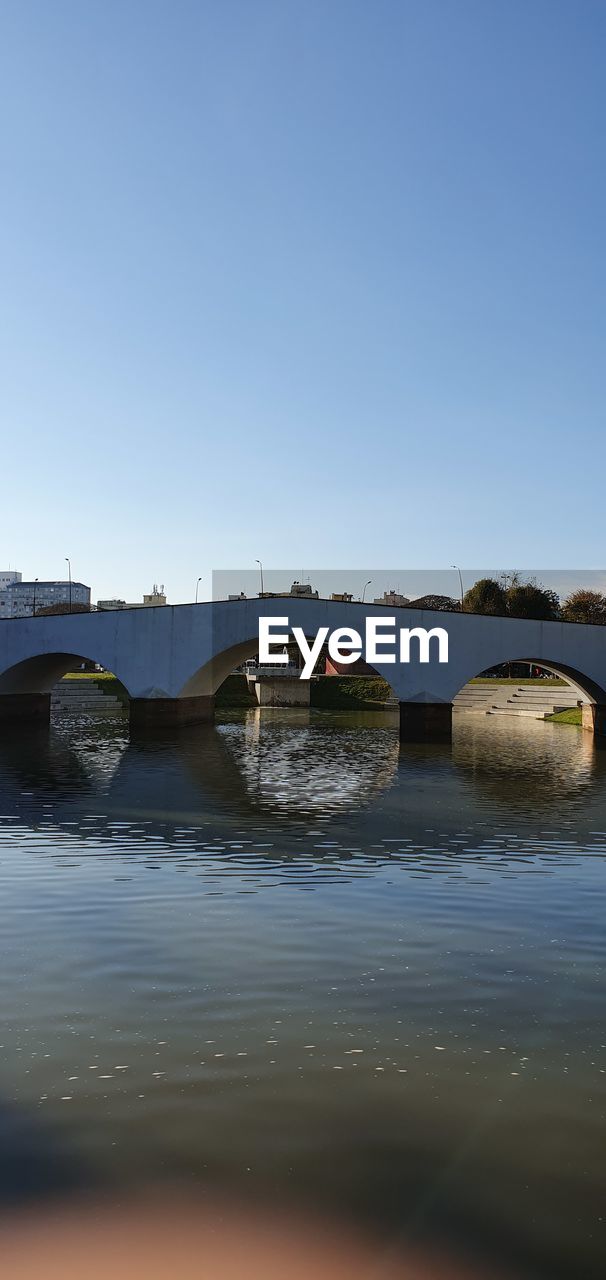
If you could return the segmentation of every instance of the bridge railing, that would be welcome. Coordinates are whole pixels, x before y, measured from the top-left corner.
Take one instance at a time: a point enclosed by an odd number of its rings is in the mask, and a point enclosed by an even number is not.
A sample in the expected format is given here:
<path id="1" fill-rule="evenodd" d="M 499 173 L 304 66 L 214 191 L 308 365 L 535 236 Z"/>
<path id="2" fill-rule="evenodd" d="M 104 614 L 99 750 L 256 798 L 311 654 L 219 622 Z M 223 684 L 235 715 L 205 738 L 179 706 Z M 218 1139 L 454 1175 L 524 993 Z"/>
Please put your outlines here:
<path id="1" fill-rule="evenodd" d="M 293 664 L 275 664 L 277 665 L 251 666 L 244 667 L 247 678 L 256 679 L 260 677 L 299 678 L 300 676 L 301 668 Z"/>

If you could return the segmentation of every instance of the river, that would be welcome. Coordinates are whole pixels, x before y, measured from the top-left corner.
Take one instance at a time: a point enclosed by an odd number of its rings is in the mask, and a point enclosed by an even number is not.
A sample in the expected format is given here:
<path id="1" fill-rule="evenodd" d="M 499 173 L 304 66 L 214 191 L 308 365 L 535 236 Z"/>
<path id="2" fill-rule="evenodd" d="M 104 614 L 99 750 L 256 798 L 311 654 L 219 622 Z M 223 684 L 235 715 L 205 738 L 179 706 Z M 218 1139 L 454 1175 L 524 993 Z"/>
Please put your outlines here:
<path id="1" fill-rule="evenodd" d="M 131 741 L 122 720 L 63 719 L 46 732 L 14 732 L 0 743 L 1 976 L 0 1197 L 5 1208 L 84 1188 L 118 1191 L 173 1184 L 325 1211 L 392 1236 L 439 1240 L 530 1277 L 599 1276 L 604 1258 L 606 1055 L 605 1051 L 606 755 L 576 727 L 461 714 L 456 716 L 453 746 L 400 747 L 391 713 L 242 712 L 167 740 Z"/>

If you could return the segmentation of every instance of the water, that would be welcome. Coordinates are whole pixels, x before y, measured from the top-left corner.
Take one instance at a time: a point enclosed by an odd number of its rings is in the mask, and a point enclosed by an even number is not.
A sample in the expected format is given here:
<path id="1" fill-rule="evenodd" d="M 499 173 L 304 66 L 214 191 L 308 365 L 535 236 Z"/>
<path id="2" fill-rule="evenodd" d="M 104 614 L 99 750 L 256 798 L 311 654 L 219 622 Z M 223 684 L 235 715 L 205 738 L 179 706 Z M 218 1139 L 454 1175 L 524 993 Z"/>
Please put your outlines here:
<path id="1" fill-rule="evenodd" d="M 597 1275 L 602 1273 L 606 1078 L 604 955 L 606 891 L 606 757 L 581 730 L 535 722 L 458 715 L 453 747 L 399 748 L 394 718 L 387 714 L 243 712 L 167 741 L 130 742 L 123 722 L 60 721 L 47 733 L 14 733 L 0 744 L 1 1009 L 0 1194 L 5 1206 L 83 1187 L 117 1191 L 167 1182 L 322 1210 L 378 1228 L 388 1237 L 436 1238 L 532 1277 Z"/>

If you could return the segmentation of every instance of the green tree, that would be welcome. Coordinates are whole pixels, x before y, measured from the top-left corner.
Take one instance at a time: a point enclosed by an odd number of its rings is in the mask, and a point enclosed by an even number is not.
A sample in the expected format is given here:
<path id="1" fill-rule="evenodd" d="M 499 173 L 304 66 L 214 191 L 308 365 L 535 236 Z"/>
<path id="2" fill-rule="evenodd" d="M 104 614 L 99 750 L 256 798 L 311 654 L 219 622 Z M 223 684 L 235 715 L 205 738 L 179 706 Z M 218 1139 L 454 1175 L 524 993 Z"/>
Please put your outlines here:
<path id="1" fill-rule="evenodd" d="M 562 607 L 562 616 L 566 621 L 591 624 L 606 625 L 606 596 L 596 591 L 585 589 L 578 589 L 567 598 Z"/>
<path id="2" fill-rule="evenodd" d="M 66 615 L 70 613 L 90 613 L 90 605 L 74 602 L 73 601 L 71 609 L 68 603 L 60 603 L 36 609 L 36 617 Z"/>
<path id="3" fill-rule="evenodd" d="M 542 620 L 557 620 L 560 614 L 559 598 L 555 592 L 540 585 L 533 580 L 526 583 L 519 582 L 516 577 L 506 589 L 507 609 L 508 615 L 512 617 Z"/>
<path id="4" fill-rule="evenodd" d="M 505 615 L 507 611 L 507 596 L 503 585 L 497 580 L 490 578 L 484 578 L 477 581 L 464 595 L 463 604 L 464 612 L 495 615 Z"/>
<path id="5" fill-rule="evenodd" d="M 408 602 L 408 607 L 427 610 L 450 611 L 456 611 L 460 609 L 460 603 L 451 597 L 437 594 L 428 594 Z"/>

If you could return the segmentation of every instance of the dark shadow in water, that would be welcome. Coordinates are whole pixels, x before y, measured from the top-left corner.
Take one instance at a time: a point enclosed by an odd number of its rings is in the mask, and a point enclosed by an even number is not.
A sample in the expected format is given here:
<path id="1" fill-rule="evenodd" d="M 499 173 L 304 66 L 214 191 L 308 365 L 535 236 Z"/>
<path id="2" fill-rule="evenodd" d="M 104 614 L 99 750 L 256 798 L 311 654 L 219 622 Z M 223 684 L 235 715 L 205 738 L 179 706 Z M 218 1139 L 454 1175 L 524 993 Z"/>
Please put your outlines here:
<path id="1" fill-rule="evenodd" d="M 65 1133 L 56 1134 L 41 1122 L 40 1116 L 14 1104 L 10 1106 L 0 1100 L 0 1210 L 34 1204 L 51 1198 L 56 1199 L 102 1189 L 103 1184 L 99 1172 L 93 1170 L 72 1150 L 66 1150 Z"/>
<path id="2" fill-rule="evenodd" d="M 1 790 L 5 791 L 4 781 L 10 782 L 13 795 L 25 792 L 25 797 L 39 798 L 44 795 L 69 801 L 77 795 L 92 791 L 93 785 L 79 753 L 71 746 L 69 738 L 58 737 L 46 726 L 12 727 L 9 735 L 0 735 L 0 768 L 2 775 Z"/>
<path id="3" fill-rule="evenodd" d="M 447 1257 L 476 1257 L 479 1266 L 494 1254 L 495 1224 L 470 1213 L 466 1197 L 449 1184 L 441 1189 L 441 1174 L 449 1157 L 439 1144 L 429 1150 L 424 1130 L 407 1135 L 412 1157 L 403 1165 L 398 1140 L 390 1147 L 376 1139 L 362 1115 L 353 1123 L 340 1120 L 324 1134 L 325 1149 L 339 1148 L 344 1162 L 336 1181 L 330 1163 L 318 1161 L 318 1151 L 313 1145 L 299 1160 L 289 1179 L 257 1176 L 253 1194 L 261 1209 L 271 1206 L 272 1212 L 300 1211 L 306 1206 L 311 1214 L 323 1213 L 379 1235 L 387 1249 L 390 1241 L 443 1249 Z M 65 1132 L 56 1133 L 28 1110 L 0 1102 L 0 1214 L 22 1209 L 48 1211 L 49 1206 L 117 1193 L 122 1201 L 133 1189 L 118 1177 L 102 1177 L 98 1169 L 93 1170 L 67 1143 Z M 234 1170 L 226 1153 L 225 1166 L 211 1161 L 203 1178 L 183 1183 L 186 1196 L 208 1193 L 237 1204 L 250 1202 L 251 1190 L 246 1170 Z M 514 1268 L 518 1280 L 542 1273 L 528 1270 L 529 1249 L 513 1242 L 501 1254 L 502 1263 Z M 173 1179 L 168 1168 L 162 1178 L 152 1177 L 146 1187 L 156 1200 L 158 1181 L 174 1193 L 180 1184 L 177 1170 Z M 145 1195 L 145 1182 L 134 1190 L 138 1201 Z"/>

